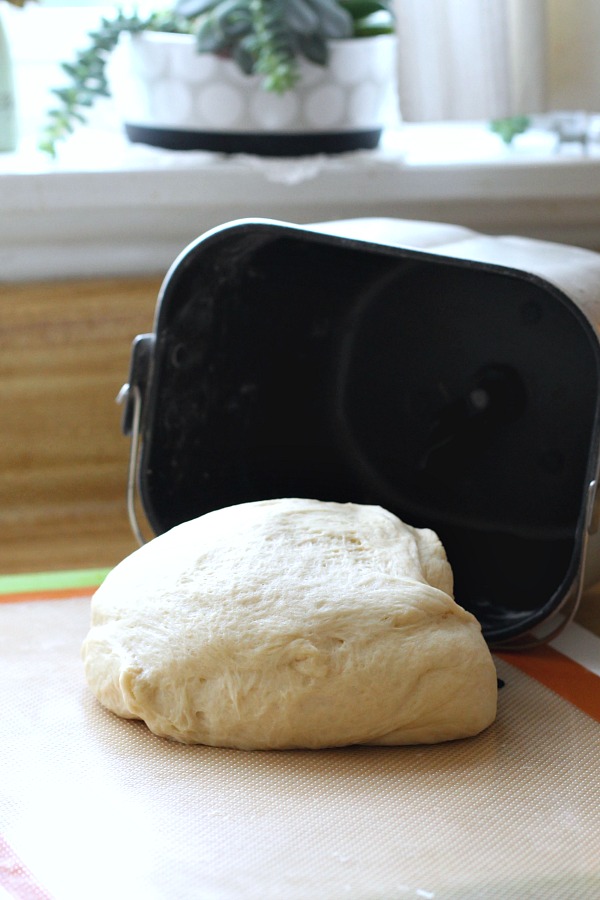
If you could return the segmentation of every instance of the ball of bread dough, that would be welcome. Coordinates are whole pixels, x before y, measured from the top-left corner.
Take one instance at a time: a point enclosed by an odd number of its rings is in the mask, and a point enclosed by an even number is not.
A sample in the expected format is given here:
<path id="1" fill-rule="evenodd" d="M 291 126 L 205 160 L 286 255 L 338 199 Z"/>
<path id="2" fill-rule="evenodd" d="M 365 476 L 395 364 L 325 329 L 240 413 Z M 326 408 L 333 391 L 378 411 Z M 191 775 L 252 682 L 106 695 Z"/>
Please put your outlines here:
<path id="1" fill-rule="evenodd" d="M 494 664 L 476 619 L 452 600 L 452 573 L 440 541 L 432 530 L 412 528 L 381 507 L 294 499 L 252 502 L 218 510 L 176 527 L 135 551 L 110 573 L 92 600 L 92 627 L 82 647 L 86 678 L 100 702 L 119 716 L 142 719 L 153 732 L 182 742 L 241 748 L 319 748 L 356 744 L 390 745 L 437 742 L 474 735 L 491 724 L 496 714 L 497 682 Z"/>

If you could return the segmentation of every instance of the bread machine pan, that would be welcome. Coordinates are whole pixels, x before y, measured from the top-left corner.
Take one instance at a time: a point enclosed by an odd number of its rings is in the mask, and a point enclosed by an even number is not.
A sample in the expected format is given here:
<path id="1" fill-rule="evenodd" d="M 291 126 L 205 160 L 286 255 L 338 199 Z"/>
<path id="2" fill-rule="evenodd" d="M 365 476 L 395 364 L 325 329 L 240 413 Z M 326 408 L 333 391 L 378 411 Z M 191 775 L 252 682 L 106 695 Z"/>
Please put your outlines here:
<path id="1" fill-rule="evenodd" d="M 141 510 L 155 535 L 216 508 L 261 499 L 291 496 L 382 505 L 413 525 L 433 528 L 441 537 L 454 571 L 456 600 L 479 617 L 486 638 L 493 646 L 520 646 L 549 639 L 571 618 L 582 588 L 588 536 L 597 529 L 595 502 L 598 456 L 600 347 L 594 324 L 600 320 L 600 255 L 582 249 L 521 238 L 487 237 L 457 226 L 387 219 L 358 219 L 303 227 L 269 220 L 239 220 L 210 231 L 190 245 L 173 264 L 160 290 L 153 332 L 134 340 L 129 383 L 123 387 L 125 433 L 132 435 L 129 505 L 133 528 L 141 540 Z"/>

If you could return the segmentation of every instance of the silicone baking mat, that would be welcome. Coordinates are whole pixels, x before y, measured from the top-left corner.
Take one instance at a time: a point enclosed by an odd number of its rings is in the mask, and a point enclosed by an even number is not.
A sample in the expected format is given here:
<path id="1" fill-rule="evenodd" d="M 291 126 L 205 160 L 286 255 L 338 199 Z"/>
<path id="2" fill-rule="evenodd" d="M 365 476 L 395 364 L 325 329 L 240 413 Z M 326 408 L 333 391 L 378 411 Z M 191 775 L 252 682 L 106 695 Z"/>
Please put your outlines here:
<path id="1" fill-rule="evenodd" d="M 317 751 L 253 752 L 182 746 L 152 735 L 142 723 L 117 719 L 98 705 L 85 686 L 78 648 L 89 626 L 89 595 L 102 572 L 0 581 L 0 882 L 0 897 L 21 900 L 272 900 L 392 900 L 410 898 L 485 900 L 600 898 L 600 701 L 599 638 L 581 625 L 573 625 L 557 646 L 527 654 L 496 656 L 498 674 L 502 680 L 497 723 L 475 739 L 434 746 Z"/>

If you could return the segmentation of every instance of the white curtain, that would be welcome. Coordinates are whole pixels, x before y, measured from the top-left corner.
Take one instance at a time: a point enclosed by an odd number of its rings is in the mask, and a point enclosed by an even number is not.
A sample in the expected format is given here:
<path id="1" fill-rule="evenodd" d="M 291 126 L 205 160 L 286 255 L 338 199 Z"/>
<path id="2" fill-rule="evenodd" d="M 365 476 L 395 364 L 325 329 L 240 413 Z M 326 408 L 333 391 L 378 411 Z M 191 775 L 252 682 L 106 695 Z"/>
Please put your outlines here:
<path id="1" fill-rule="evenodd" d="M 544 111 L 546 102 L 546 0 L 396 0 L 399 45 L 398 58 L 400 102 L 402 116 L 406 121 L 469 120 L 496 118 Z"/>

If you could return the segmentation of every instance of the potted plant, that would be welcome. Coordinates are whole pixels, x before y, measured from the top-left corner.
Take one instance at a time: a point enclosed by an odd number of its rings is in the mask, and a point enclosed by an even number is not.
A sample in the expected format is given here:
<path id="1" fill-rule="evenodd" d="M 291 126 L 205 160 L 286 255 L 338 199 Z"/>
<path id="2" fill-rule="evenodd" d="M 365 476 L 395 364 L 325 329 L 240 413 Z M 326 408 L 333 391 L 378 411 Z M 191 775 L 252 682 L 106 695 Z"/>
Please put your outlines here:
<path id="1" fill-rule="evenodd" d="M 174 149 L 191 149 L 283 155 L 341 151 L 376 147 L 386 116 L 395 100 L 395 47 L 390 0 L 179 0 L 172 14 L 153 14 L 145 18 L 119 13 L 112 19 L 103 19 L 98 29 L 90 35 L 90 44 L 72 63 L 63 65 L 70 83 L 54 92 L 60 103 L 50 114 L 40 146 L 54 155 L 57 143 L 72 131 L 98 96 L 112 95 L 131 140 Z"/>

